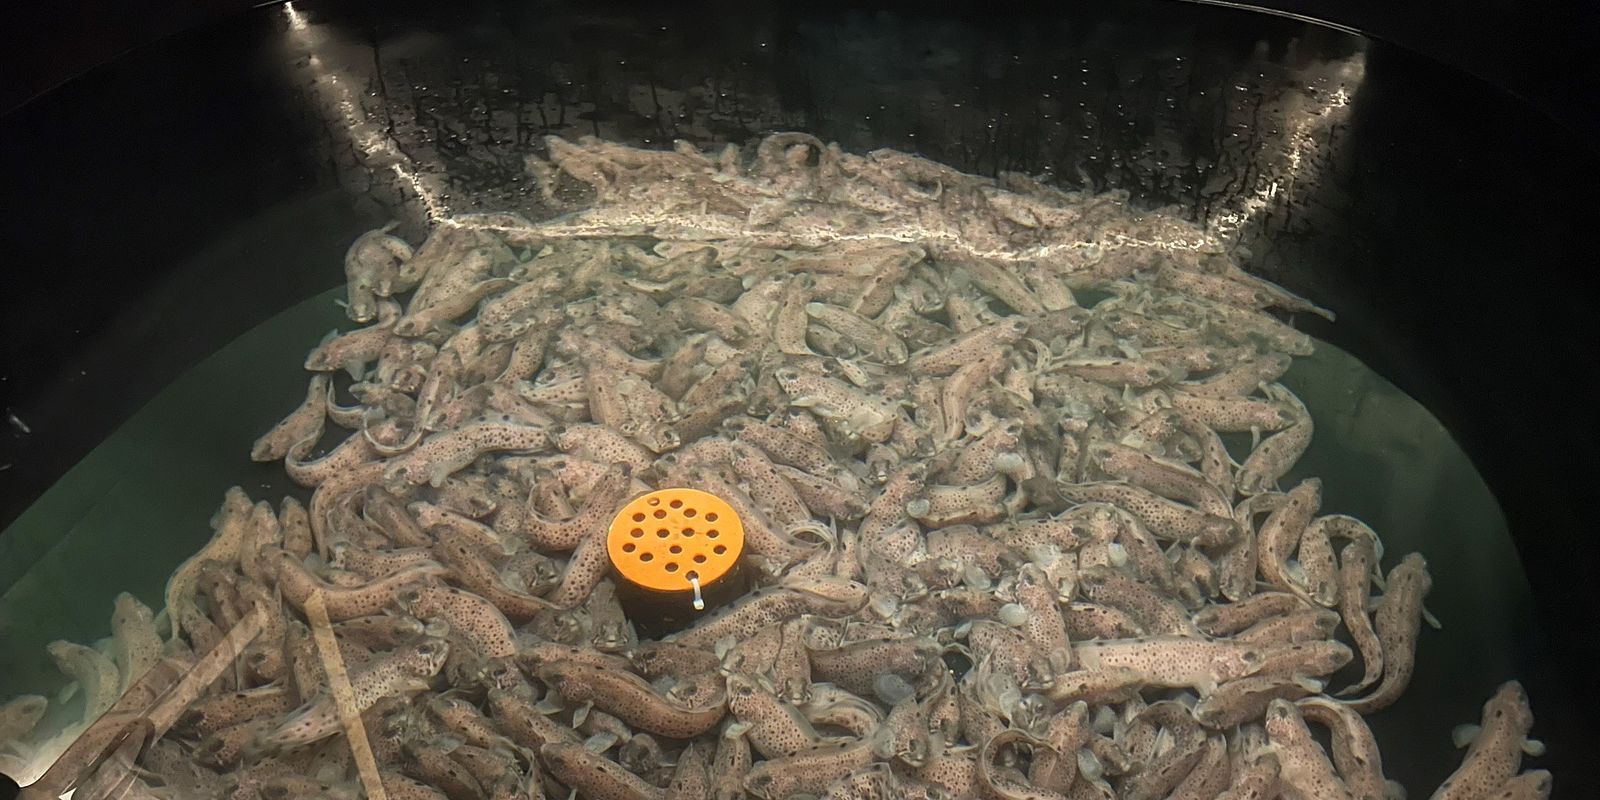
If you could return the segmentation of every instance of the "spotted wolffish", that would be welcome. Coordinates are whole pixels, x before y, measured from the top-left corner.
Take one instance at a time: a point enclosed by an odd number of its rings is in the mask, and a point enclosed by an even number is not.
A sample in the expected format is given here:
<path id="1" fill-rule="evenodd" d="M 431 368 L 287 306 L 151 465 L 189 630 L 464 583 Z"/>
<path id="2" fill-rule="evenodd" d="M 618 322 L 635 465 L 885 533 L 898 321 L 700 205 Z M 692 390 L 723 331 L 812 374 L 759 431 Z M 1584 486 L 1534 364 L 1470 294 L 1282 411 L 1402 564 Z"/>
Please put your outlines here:
<path id="1" fill-rule="evenodd" d="M 1432 576 L 1422 553 L 1389 558 L 1378 532 L 1347 513 L 1351 498 L 1305 456 L 1336 431 L 1294 391 L 1312 375 L 1294 360 L 1317 349 L 1298 317 L 1332 313 L 1246 270 L 1235 242 L 1177 212 L 1136 203 L 1126 191 L 1069 190 L 1015 171 L 980 176 L 891 148 L 861 153 L 794 131 L 705 151 L 687 139 L 651 150 L 603 140 L 604 122 L 582 139 L 545 135 L 527 143 L 525 187 L 544 215 L 440 212 L 367 232 L 344 254 L 346 313 L 361 327 L 307 343 L 305 386 L 246 454 L 311 492 L 305 505 L 225 494 L 208 543 L 171 575 L 159 610 L 119 598 L 106 642 L 52 644 L 64 684 L 43 724 L 78 730 L 82 714 L 157 696 L 185 664 L 215 678 L 185 695 L 179 725 L 131 766 L 129 790 L 243 798 L 348 794 L 355 771 L 305 607 L 320 596 L 383 783 L 395 798 L 663 800 L 1002 798 L 1013 800 L 1395 799 L 1364 715 L 1399 703 L 1414 671 Z M 719 586 L 697 565 L 675 633 L 652 636 L 652 604 L 610 560 L 608 526 L 628 501 L 664 488 L 697 488 L 725 499 L 743 527 L 743 553 Z M 1510 683 L 1492 699 L 1464 760 L 1437 800 L 1546 798 L 1553 778 L 1520 762 L 1537 751 L 1527 699 Z M 60 742 L 31 732 L 45 704 L 29 697 L 1 707 L 0 761 L 39 760 Z M 82 789 L 98 796 L 114 769 Z"/>

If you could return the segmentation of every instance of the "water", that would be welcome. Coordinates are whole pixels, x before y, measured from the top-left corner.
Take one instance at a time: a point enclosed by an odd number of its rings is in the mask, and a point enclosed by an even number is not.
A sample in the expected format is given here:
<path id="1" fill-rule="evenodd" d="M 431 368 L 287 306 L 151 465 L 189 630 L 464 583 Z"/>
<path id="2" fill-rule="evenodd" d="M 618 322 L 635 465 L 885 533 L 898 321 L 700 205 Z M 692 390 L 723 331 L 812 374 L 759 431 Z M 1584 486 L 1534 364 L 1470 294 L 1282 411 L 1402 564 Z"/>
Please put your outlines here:
<path id="1" fill-rule="evenodd" d="M 277 465 L 251 466 L 243 458 L 250 441 L 302 397 L 305 377 L 298 367 L 303 352 L 332 326 L 349 327 L 334 292 L 309 299 L 229 345 L 177 381 L 68 475 L 0 538 L 0 562 L 14 572 L 0 576 L 0 639 L 1 697 L 30 691 L 54 696 L 63 683 L 42 649 L 53 638 L 90 642 L 107 634 L 105 620 L 117 591 L 128 591 L 158 609 L 166 577 L 210 535 L 205 523 L 226 485 L 239 484 L 254 498 L 274 499 L 292 490 Z M 1426 604 L 1446 624 L 1443 631 L 1424 630 L 1417 656 L 1417 675 L 1400 703 L 1370 720 L 1388 755 L 1387 773 L 1415 794 L 1436 785 L 1444 775 L 1422 765 L 1450 763 L 1448 729 L 1471 719 L 1497 683 L 1529 672 L 1523 657 L 1529 602 L 1502 519 L 1486 487 L 1445 431 L 1419 406 L 1345 353 L 1320 343 L 1313 355 L 1296 359 L 1281 382 L 1309 408 L 1317 431 L 1310 448 L 1281 482 L 1286 489 L 1309 475 L 1323 479 L 1322 513 L 1348 513 L 1373 525 L 1386 543 L 1385 569 L 1409 551 L 1426 553 L 1435 586 Z M 1535 713 L 1560 705 L 1559 689 L 1532 684 Z M 64 726 L 74 717 L 71 700 L 55 708 L 44 726 Z M 1235 459 L 1242 459 L 1250 444 L 1246 434 L 1227 437 Z M 875 424 L 879 418 L 844 414 L 845 422 Z"/>

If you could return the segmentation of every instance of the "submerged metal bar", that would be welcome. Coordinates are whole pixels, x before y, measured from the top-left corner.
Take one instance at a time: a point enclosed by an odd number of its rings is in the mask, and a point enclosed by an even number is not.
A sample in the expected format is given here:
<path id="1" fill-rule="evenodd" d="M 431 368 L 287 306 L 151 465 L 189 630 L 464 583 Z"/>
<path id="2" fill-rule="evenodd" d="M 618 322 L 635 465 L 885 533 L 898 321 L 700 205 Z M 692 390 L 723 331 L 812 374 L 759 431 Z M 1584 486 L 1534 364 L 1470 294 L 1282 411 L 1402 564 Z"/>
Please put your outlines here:
<path id="1" fill-rule="evenodd" d="M 144 735 L 146 747 L 166 733 L 188 707 L 229 667 L 234 664 L 247 645 L 259 635 L 264 625 L 266 611 L 257 605 L 234 625 L 216 646 L 173 680 L 165 668 L 172 665 L 172 659 L 164 659 L 132 685 L 112 708 L 86 728 L 39 779 L 22 790 L 20 800 L 54 800 L 88 781 L 110 756 L 124 745 L 130 735 Z M 172 680 L 165 686 L 158 685 L 164 680 Z"/>
<path id="2" fill-rule="evenodd" d="M 345 663 L 339 651 L 337 641 L 326 610 L 324 593 L 318 588 L 307 601 L 305 609 L 329 684 L 330 691 L 352 752 L 366 796 L 372 800 L 387 800 L 375 758 L 371 748 L 349 678 Z"/>

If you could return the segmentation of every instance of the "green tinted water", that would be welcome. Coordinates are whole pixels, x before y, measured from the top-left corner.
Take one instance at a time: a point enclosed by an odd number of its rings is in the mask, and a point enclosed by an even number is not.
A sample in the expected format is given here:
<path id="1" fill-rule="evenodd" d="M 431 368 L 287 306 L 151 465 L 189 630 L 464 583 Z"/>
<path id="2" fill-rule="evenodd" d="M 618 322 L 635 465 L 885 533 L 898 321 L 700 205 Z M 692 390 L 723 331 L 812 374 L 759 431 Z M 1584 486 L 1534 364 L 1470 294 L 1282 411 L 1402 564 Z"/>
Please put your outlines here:
<path id="1" fill-rule="evenodd" d="M 211 536 L 208 520 L 228 487 L 239 483 L 254 498 L 276 499 L 294 489 L 278 464 L 256 465 L 246 457 L 252 440 L 301 400 L 304 390 L 303 354 L 331 327 L 349 327 L 333 291 L 305 300 L 237 339 L 183 375 L 84 459 L 0 536 L 0 699 L 28 691 L 56 697 L 65 683 L 44 651 L 53 639 L 91 642 L 108 636 L 113 599 L 124 590 L 159 610 L 167 575 Z M 1394 778 L 1417 791 L 1444 778 L 1437 765 L 1454 763 L 1450 727 L 1477 719 L 1479 706 L 1501 680 L 1523 676 L 1540 718 L 1560 707 L 1562 691 L 1529 663 L 1538 645 L 1527 624 L 1532 613 L 1529 591 L 1497 504 L 1465 455 L 1427 411 L 1348 354 L 1322 343 L 1314 356 L 1298 359 L 1282 382 L 1305 402 L 1317 423 L 1314 442 L 1285 484 L 1313 474 L 1324 478 L 1324 513 L 1350 513 L 1370 523 L 1386 541 L 1385 568 L 1413 549 L 1426 555 L 1435 579 L 1428 605 L 1446 625 L 1443 631 L 1424 631 L 1412 687 L 1395 707 L 1371 718 Z M 53 710 L 44 727 L 70 723 L 80 710 L 71 702 Z"/>

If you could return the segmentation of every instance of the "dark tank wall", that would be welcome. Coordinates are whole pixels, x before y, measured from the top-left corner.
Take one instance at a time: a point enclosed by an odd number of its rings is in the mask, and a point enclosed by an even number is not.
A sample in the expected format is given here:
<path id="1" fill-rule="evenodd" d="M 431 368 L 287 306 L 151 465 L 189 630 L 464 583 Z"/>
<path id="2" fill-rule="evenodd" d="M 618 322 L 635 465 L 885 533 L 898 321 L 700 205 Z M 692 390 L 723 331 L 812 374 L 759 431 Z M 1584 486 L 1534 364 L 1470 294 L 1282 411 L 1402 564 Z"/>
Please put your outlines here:
<path id="1" fill-rule="evenodd" d="M 1600 79 L 1600 66 L 1587 56 L 1590 43 L 1600 36 L 1600 7 L 1578 0 L 1542 3 L 1536 8 L 1509 0 L 1470 0 L 1463 2 L 1392 3 L 1381 0 L 1255 0 L 1229 5 L 1252 6 L 1342 25 L 1403 46 L 1507 89 L 1552 115 L 1590 133 L 1600 131 L 1600 105 L 1593 102 Z M 184 31 L 224 20 L 264 3 L 260 0 L 155 0 L 138 4 L 105 0 L 64 0 L 60 2 L 28 4 L 0 36 L 0 73 L 8 77 L 0 85 L 0 113 L 16 106 L 121 55 Z M 980 4 L 984 16 L 1027 18 L 1037 11 L 1027 3 Z M 925 4 L 877 3 L 883 8 L 926 12 Z M 767 4 L 770 13 L 783 13 L 781 4 Z M 749 3 L 724 4 L 745 12 Z"/>

